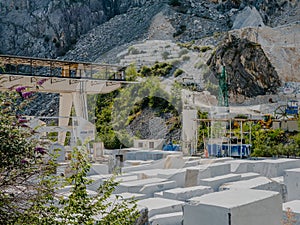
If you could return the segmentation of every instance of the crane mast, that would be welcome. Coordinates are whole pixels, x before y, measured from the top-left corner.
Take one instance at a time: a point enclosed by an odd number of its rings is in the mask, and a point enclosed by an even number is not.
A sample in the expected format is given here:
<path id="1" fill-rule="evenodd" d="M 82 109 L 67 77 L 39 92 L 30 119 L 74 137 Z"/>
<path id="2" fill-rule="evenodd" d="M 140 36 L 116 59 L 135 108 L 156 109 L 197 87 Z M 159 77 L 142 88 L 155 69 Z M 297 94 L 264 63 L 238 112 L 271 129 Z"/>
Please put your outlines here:
<path id="1" fill-rule="evenodd" d="M 218 104 L 219 106 L 223 106 L 227 107 L 229 106 L 228 99 L 228 88 L 227 79 L 227 75 L 226 70 L 224 65 L 222 68 L 222 71 L 219 77 L 219 89 Z"/>

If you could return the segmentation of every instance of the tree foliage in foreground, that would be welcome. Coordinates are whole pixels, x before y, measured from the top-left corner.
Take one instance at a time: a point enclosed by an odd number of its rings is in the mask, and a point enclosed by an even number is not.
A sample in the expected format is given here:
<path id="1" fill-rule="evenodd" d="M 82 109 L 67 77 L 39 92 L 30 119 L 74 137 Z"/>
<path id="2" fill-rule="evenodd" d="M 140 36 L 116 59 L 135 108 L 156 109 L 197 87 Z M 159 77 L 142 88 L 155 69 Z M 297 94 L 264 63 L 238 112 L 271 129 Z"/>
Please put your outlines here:
<path id="1" fill-rule="evenodd" d="M 0 224 L 14 224 L 18 220 L 23 217 L 25 211 L 32 207 L 37 202 L 47 198 L 47 195 L 51 194 L 52 190 L 50 187 L 42 183 L 36 182 L 42 177 L 46 176 L 54 171 L 55 171 L 55 163 L 50 159 L 43 156 L 46 154 L 46 150 L 35 140 L 30 139 L 31 135 L 35 131 L 26 126 L 26 119 L 21 116 L 23 101 L 17 97 L 16 93 L 2 93 L 0 96 L 0 141 L 1 139 L 0 149 Z"/>
<path id="2" fill-rule="evenodd" d="M 0 93 L 0 137 L 1 141 L 0 148 L 0 224 L 73 224 L 133 224 L 139 214 L 136 208 L 137 206 L 134 200 L 125 200 L 119 196 L 111 195 L 118 184 L 113 177 L 105 181 L 99 188 L 97 192 L 90 195 L 86 187 L 92 182 L 86 176 L 90 168 L 86 153 L 86 149 L 83 147 L 74 149 L 70 165 L 71 172 L 69 176 L 61 176 L 56 174 L 57 164 L 55 160 L 55 155 L 50 154 L 38 141 L 31 138 L 35 131 L 27 126 L 27 121 L 22 115 L 22 106 L 27 101 L 22 94 L 20 98 L 18 93 Z M 64 187 L 69 184 L 71 188 L 68 194 L 58 190 Z"/>

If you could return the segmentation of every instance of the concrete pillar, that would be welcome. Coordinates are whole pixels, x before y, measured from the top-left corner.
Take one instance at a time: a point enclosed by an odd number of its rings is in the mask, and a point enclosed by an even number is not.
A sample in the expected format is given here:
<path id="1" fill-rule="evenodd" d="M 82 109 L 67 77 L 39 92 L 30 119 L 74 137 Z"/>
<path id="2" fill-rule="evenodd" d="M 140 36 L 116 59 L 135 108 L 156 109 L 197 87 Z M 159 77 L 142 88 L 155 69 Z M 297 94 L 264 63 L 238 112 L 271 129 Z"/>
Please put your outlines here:
<path id="1" fill-rule="evenodd" d="M 188 155 L 193 154 L 196 152 L 197 132 L 197 120 L 196 122 L 197 116 L 197 110 L 183 110 L 182 129 L 182 140 L 183 144 L 182 149 L 184 155 Z"/>
<path id="2" fill-rule="evenodd" d="M 72 94 L 70 93 L 62 93 L 60 94 L 59 111 L 59 121 L 58 126 L 68 126 L 70 113 L 71 113 L 72 101 Z M 66 136 L 66 132 L 59 132 L 58 137 L 58 143 L 62 145 L 64 145 L 64 143 Z"/>

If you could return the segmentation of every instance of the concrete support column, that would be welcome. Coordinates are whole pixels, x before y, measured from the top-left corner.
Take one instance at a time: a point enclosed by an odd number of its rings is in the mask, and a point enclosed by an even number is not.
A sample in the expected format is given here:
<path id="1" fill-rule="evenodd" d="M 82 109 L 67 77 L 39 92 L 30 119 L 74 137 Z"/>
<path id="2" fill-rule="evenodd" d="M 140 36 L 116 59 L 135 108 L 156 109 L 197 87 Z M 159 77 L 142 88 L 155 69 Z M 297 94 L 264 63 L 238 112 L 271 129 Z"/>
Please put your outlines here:
<path id="1" fill-rule="evenodd" d="M 83 92 L 72 92 L 73 100 L 75 111 L 77 117 L 81 117 L 85 119 L 86 120 L 88 120 L 87 98 L 87 94 Z"/>
<path id="2" fill-rule="evenodd" d="M 196 150 L 197 132 L 197 120 L 196 122 L 197 116 L 197 110 L 183 110 L 182 129 L 182 143 L 183 141 L 182 150 L 184 155 L 187 155 L 194 154 Z"/>
<path id="3" fill-rule="evenodd" d="M 70 115 L 72 106 L 72 94 L 70 93 L 62 93 L 60 94 L 59 111 L 59 126 L 68 126 L 69 120 Z M 62 145 L 64 145 L 64 143 L 66 136 L 66 132 L 59 132 L 58 137 L 58 143 Z"/>

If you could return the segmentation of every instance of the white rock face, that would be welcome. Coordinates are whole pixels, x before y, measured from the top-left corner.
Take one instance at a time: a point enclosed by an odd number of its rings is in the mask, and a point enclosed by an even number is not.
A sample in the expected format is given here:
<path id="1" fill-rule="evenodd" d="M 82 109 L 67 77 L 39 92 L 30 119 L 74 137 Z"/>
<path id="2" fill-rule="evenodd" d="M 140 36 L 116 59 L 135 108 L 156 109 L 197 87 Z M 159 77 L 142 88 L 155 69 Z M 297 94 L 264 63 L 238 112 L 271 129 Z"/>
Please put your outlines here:
<path id="1" fill-rule="evenodd" d="M 239 29 L 245 27 L 256 27 L 260 26 L 260 27 L 264 26 L 263 20 L 260 14 L 255 7 L 250 8 L 252 7 L 247 6 L 237 15 L 232 28 L 235 29 Z"/>
<path id="2" fill-rule="evenodd" d="M 273 66 L 275 67 L 280 79 L 286 82 L 290 81 L 299 82 L 300 74 L 300 66 L 299 62 L 300 52 L 299 44 L 300 34 L 300 24 L 298 22 L 284 26 L 281 26 L 273 28 L 265 26 L 266 27 L 249 27 L 238 30 L 231 31 L 236 35 L 237 35 L 241 38 L 245 38 L 256 43 L 260 44 L 267 57 L 268 57 Z"/>

